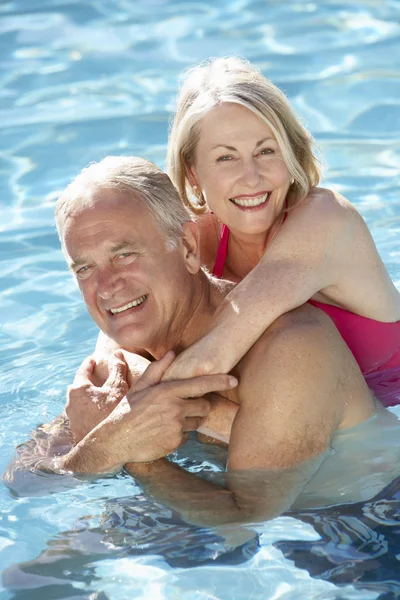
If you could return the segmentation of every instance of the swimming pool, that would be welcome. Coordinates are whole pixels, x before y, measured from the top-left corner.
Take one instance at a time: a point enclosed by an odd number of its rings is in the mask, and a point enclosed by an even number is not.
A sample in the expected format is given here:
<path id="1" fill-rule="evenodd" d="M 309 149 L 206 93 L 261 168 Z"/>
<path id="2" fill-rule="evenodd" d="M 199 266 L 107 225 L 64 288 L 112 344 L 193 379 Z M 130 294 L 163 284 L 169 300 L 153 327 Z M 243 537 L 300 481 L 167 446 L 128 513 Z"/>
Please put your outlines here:
<path id="1" fill-rule="evenodd" d="M 53 206 L 56 195 L 84 165 L 107 154 L 140 154 L 163 166 L 169 120 L 181 70 L 208 56 L 236 53 L 246 57 L 286 91 L 316 137 L 329 166 L 324 181 L 350 198 L 359 208 L 369 225 L 393 280 L 400 286 L 400 77 L 400 3 L 369 0 L 309 2 L 250 1 L 186 2 L 175 0 L 16 0 L 0 4 L 0 93 L 1 155 L 0 291 L 1 305 L 0 467 L 3 472 L 16 446 L 25 440 L 36 425 L 50 421 L 63 407 L 64 391 L 81 359 L 91 351 L 97 334 L 63 261 L 53 223 Z M 276 599 L 389 599 L 400 595 L 399 493 L 395 484 L 373 501 L 314 511 L 305 508 L 243 533 L 241 543 L 231 544 L 232 531 L 223 535 L 187 526 L 177 515 L 142 495 L 135 483 L 123 475 L 43 495 L 15 498 L 0 486 L 0 565 L 7 573 L 6 583 L 20 589 L 0 588 L 0 599 L 111 598 L 209 600 Z M 193 441 L 186 464 L 212 470 L 224 462 L 223 452 L 217 448 L 207 464 L 203 460 L 202 449 Z M 38 478 L 38 494 L 47 481 Z"/>

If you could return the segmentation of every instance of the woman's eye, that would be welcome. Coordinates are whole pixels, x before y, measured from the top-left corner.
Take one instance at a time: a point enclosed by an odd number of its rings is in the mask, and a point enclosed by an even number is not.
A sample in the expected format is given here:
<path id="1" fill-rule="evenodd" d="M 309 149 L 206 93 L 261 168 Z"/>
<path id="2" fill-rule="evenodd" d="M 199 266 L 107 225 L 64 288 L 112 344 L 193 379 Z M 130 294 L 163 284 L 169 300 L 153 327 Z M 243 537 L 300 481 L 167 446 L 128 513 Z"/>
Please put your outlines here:
<path id="1" fill-rule="evenodd" d="M 264 148 L 259 151 L 259 154 L 264 155 L 274 154 L 274 150 L 271 148 Z"/>
<path id="2" fill-rule="evenodd" d="M 231 160 L 234 158 L 230 155 L 224 155 L 217 158 L 217 162 L 226 162 Z"/>

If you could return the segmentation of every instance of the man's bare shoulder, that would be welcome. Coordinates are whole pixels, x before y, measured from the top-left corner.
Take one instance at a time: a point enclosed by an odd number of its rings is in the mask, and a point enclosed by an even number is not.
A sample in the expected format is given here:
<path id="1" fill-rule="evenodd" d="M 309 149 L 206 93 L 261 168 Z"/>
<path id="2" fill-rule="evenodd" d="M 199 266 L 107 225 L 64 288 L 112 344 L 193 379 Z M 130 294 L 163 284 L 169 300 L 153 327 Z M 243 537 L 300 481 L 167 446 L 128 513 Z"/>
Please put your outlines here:
<path id="1" fill-rule="evenodd" d="M 306 304 L 281 316 L 270 326 L 253 346 L 242 360 L 240 364 L 241 373 L 259 360 L 265 361 L 277 354 L 282 357 L 282 351 L 287 358 L 291 356 L 295 357 L 300 350 L 303 352 L 307 349 L 316 351 L 323 349 L 326 345 L 330 345 L 332 336 L 340 336 L 329 318 L 321 311 L 310 305 Z"/>
<path id="2" fill-rule="evenodd" d="M 268 394 L 269 398 L 278 399 L 280 410 L 284 411 L 285 405 L 290 412 L 295 406 L 314 414 L 318 414 L 313 398 L 317 391 L 319 409 L 331 414 L 331 421 L 339 428 L 351 427 L 370 417 L 375 412 L 375 403 L 355 360 L 330 318 L 321 310 L 307 304 L 280 317 L 263 335 L 242 360 L 236 373 L 240 381 L 237 392 L 240 405 L 253 402 L 252 398 L 258 395 Z"/>
<path id="3" fill-rule="evenodd" d="M 240 408 L 231 433 L 236 444 L 230 453 L 230 464 L 235 468 L 244 468 L 248 463 L 253 468 L 284 468 L 292 466 L 326 451 L 334 431 L 341 425 L 346 407 L 345 393 L 338 393 L 338 388 L 344 390 L 345 386 L 341 379 L 341 372 L 337 367 L 329 333 L 325 326 L 325 316 L 312 306 L 307 305 L 280 317 L 250 350 L 242 360 L 238 368 L 239 385 L 237 391 Z M 255 441 L 244 446 L 241 441 L 241 431 L 250 430 L 255 437 L 263 440 L 262 444 Z"/>

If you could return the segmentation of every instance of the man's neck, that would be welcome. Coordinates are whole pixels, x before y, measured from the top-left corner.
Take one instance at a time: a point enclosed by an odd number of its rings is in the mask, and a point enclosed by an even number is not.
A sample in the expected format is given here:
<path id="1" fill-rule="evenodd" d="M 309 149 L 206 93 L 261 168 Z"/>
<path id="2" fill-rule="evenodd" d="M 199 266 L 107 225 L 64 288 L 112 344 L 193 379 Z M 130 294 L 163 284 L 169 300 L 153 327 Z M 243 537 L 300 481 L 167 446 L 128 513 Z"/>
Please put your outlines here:
<path id="1" fill-rule="evenodd" d="M 210 328 L 214 314 L 224 298 L 235 285 L 230 282 L 216 279 L 201 271 L 193 279 L 191 289 L 187 291 L 184 299 L 177 308 L 173 321 L 168 329 L 168 334 L 163 336 L 163 340 L 149 351 L 154 358 L 158 359 L 165 355 L 166 351 L 173 350 L 177 355 L 206 334 Z"/>

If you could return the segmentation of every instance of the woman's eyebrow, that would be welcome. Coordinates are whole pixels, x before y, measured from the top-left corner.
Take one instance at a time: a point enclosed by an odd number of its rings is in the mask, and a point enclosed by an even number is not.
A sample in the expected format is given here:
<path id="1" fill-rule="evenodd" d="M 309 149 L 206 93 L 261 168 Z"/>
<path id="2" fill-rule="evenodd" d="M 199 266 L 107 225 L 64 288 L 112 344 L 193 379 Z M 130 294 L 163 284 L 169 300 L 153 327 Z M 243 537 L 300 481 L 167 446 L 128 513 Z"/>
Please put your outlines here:
<path id="1" fill-rule="evenodd" d="M 267 137 L 266 137 L 256 143 L 256 148 L 268 141 L 276 141 L 275 138 L 269 136 Z"/>
<path id="2" fill-rule="evenodd" d="M 219 148 L 224 148 L 231 151 L 235 151 L 237 150 L 235 147 L 228 145 L 220 143 L 212 147 L 212 150 Z M 261 145 L 267 141 L 272 141 L 276 142 L 275 138 L 271 137 L 268 136 L 256 142 L 255 147 L 257 148 Z"/>
<path id="3" fill-rule="evenodd" d="M 227 149 L 231 151 L 236 151 L 236 149 L 235 147 L 223 144 L 218 144 L 214 146 L 213 145 L 212 149 L 223 148 Z"/>

